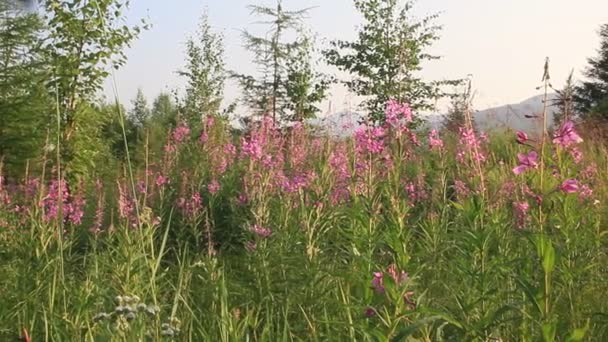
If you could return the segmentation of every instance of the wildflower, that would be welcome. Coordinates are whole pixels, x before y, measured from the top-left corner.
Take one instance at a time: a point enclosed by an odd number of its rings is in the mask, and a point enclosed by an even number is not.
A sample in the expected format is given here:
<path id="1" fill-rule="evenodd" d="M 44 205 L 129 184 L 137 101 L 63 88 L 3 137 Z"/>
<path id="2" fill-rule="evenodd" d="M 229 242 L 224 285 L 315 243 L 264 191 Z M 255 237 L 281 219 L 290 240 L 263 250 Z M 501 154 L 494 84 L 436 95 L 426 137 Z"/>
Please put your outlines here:
<path id="1" fill-rule="evenodd" d="M 208 136 L 207 132 L 203 131 L 199 137 L 198 142 L 200 143 L 198 144 L 204 145 L 208 140 Z"/>
<path id="2" fill-rule="evenodd" d="M 460 137 L 459 142 L 460 147 L 457 151 L 457 155 L 456 158 L 459 163 L 464 163 L 466 155 L 470 155 L 471 160 L 477 162 L 483 162 L 487 159 L 483 152 L 482 153 L 480 139 L 478 139 L 476 133 L 473 129 L 469 129 L 464 127 L 459 127 L 459 133 Z"/>
<path id="3" fill-rule="evenodd" d="M 148 315 L 153 316 L 158 315 L 156 314 L 160 313 L 160 308 L 157 306 L 148 305 L 145 311 Z"/>
<path id="4" fill-rule="evenodd" d="M 399 285 L 405 282 L 409 279 L 409 275 L 405 271 L 401 271 L 400 273 L 397 272 L 396 265 L 392 264 L 388 267 L 387 272 L 398 286 Z"/>
<path id="5" fill-rule="evenodd" d="M 521 131 L 517 131 L 516 135 L 516 139 L 517 143 L 522 144 L 522 145 L 526 143 L 529 139 L 527 134 L 526 133 Z"/>
<path id="6" fill-rule="evenodd" d="M 522 202 L 514 202 L 513 205 L 515 213 L 516 220 L 518 228 L 523 228 L 527 219 L 527 214 L 530 207 L 528 202 L 524 201 Z"/>
<path id="7" fill-rule="evenodd" d="M 518 157 L 520 165 L 519 165 L 513 169 L 513 173 L 517 175 L 518 175 L 522 173 L 531 168 L 536 168 L 538 165 L 538 154 L 534 151 L 530 151 L 527 155 L 523 154 L 518 154 Z"/>
<path id="8" fill-rule="evenodd" d="M 367 307 L 364 312 L 365 316 L 369 318 L 373 317 L 377 314 L 376 313 L 375 309 L 371 307 Z"/>
<path id="9" fill-rule="evenodd" d="M 567 194 L 572 193 L 578 192 L 579 190 L 579 185 L 577 180 L 573 179 L 570 179 L 563 182 L 560 187 L 560 190 Z"/>
<path id="10" fill-rule="evenodd" d="M 589 186 L 585 184 L 580 187 L 579 198 L 581 201 L 588 199 L 593 195 L 593 191 Z M 594 204 L 596 204 L 595 201 Z"/>
<path id="11" fill-rule="evenodd" d="M 381 272 L 374 272 L 373 275 L 372 283 L 372 287 L 376 292 L 380 294 L 384 293 L 385 289 L 383 283 L 383 273 Z"/>
<path id="12" fill-rule="evenodd" d="M 469 187 L 462 181 L 460 180 L 456 180 L 454 181 L 454 185 L 453 187 L 455 191 L 458 198 L 464 198 L 469 195 L 470 191 Z"/>
<path id="13" fill-rule="evenodd" d="M 212 194 L 216 194 L 220 189 L 220 185 L 218 181 L 214 179 L 207 185 L 208 192 Z"/>
<path id="14" fill-rule="evenodd" d="M 247 194 L 243 193 L 240 193 L 237 197 L 237 203 L 242 206 L 246 205 L 247 204 L 249 200 Z"/>
<path id="15" fill-rule="evenodd" d="M 257 224 L 254 224 L 250 229 L 250 231 L 259 236 L 263 238 L 268 238 L 272 233 L 272 231 L 268 228 L 263 227 Z"/>
<path id="16" fill-rule="evenodd" d="M 172 137 L 173 141 L 179 144 L 180 143 L 184 141 L 186 137 L 190 134 L 190 128 L 184 124 L 182 123 L 173 130 Z"/>
<path id="17" fill-rule="evenodd" d="M 385 148 L 383 138 L 385 134 L 383 127 L 369 127 L 365 125 L 361 125 L 355 132 L 356 151 L 360 153 L 380 154 Z"/>
<path id="18" fill-rule="evenodd" d="M 407 104 L 403 104 L 391 98 L 387 103 L 385 111 L 385 119 L 387 123 L 394 127 L 398 126 L 402 119 L 407 123 L 412 122 L 412 112 L 410 106 Z"/>
<path id="19" fill-rule="evenodd" d="M 249 156 L 251 159 L 258 160 L 262 157 L 262 153 L 263 153 L 261 144 L 258 139 L 254 138 L 252 138 L 248 140 L 244 139 L 242 141 L 242 151 L 243 155 Z"/>
<path id="20" fill-rule="evenodd" d="M 562 126 L 555 132 L 554 136 L 553 143 L 559 146 L 563 147 L 567 147 L 573 144 L 581 143 L 584 140 L 574 131 L 574 125 L 572 121 L 567 121 L 562 124 Z"/>
<path id="21" fill-rule="evenodd" d="M 93 322 L 98 322 L 109 319 L 110 317 L 110 315 L 104 312 L 102 312 L 97 314 L 92 318 Z"/>
<path id="22" fill-rule="evenodd" d="M 429 145 L 430 149 L 442 149 L 444 145 L 444 143 L 440 138 L 438 133 L 437 130 L 433 129 L 429 134 Z"/>
<path id="23" fill-rule="evenodd" d="M 127 307 L 120 305 L 116 307 L 114 311 L 115 311 L 115 313 L 120 315 L 127 312 Z"/>
<path id="24" fill-rule="evenodd" d="M 159 187 L 161 187 L 169 183 L 169 179 L 166 177 L 160 174 L 158 174 L 156 179 L 155 184 Z"/>
<path id="25" fill-rule="evenodd" d="M 583 155 L 582 151 L 576 147 L 572 147 L 570 150 L 570 154 L 576 164 L 580 163 L 582 161 Z"/>

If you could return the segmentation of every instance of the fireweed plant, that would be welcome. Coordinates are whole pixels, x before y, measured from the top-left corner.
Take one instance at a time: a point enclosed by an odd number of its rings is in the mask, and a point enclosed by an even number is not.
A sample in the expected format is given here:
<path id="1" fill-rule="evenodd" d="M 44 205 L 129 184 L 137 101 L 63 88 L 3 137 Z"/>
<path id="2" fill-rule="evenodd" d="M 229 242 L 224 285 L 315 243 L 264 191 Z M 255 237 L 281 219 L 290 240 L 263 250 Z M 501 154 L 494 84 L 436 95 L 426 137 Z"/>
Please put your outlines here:
<path id="1" fill-rule="evenodd" d="M 605 234 L 606 148 L 578 132 L 573 122 L 567 121 L 546 139 L 545 154 L 540 152 L 542 139 L 522 132 L 485 134 L 468 124 L 453 135 L 438 131 L 422 132 L 410 128 L 414 115 L 408 105 L 391 100 L 386 106 L 384 124 L 361 124 L 351 137 L 331 137 L 301 124 L 281 128 L 267 115 L 241 133 L 232 133 L 226 119 L 208 115 L 196 130 L 178 120 L 160 151 L 148 151 L 133 167 L 133 180 L 124 167 L 91 183 L 66 180 L 49 160 L 41 173 L 29 172 L 19 179 L 0 179 L 0 341 L 26 335 L 36 341 L 105 341 L 162 340 L 221 341 L 332 340 L 571 341 L 608 339 L 608 323 Z"/>

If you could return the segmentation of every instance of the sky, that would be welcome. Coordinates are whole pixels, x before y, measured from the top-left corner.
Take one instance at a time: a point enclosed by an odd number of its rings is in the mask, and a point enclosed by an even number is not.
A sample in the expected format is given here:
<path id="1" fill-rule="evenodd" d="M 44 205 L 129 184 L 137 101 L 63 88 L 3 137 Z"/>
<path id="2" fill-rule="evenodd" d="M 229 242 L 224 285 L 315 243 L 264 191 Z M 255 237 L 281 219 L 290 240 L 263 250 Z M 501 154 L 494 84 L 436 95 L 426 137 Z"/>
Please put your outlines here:
<path id="1" fill-rule="evenodd" d="M 598 31 L 601 24 L 608 23 L 608 0 L 417 0 L 412 13 L 418 19 L 433 14 L 440 14 L 435 23 L 442 25 L 441 38 L 429 51 L 443 58 L 425 64 L 421 76 L 428 80 L 457 79 L 472 75 L 475 107 L 481 109 L 512 103 L 518 103 L 539 93 L 535 88 L 541 84 L 545 57 L 549 57 L 552 82 L 555 87 L 561 87 L 571 70 L 575 69 L 575 77 L 580 78 L 588 57 L 595 56 L 599 44 Z M 184 81 L 175 73 L 184 66 L 185 41 L 196 29 L 199 19 L 204 12 L 208 13 L 212 28 L 225 36 L 225 60 L 228 69 L 244 73 L 254 72 L 250 54 L 243 48 L 241 33 L 243 29 L 260 30 L 259 18 L 251 16 L 247 6 L 254 3 L 272 5 L 273 0 L 133 0 L 127 16 L 128 22 L 134 23 L 145 17 L 152 26 L 150 30 L 143 32 L 127 51 L 128 63 L 115 73 L 116 87 L 121 102 L 129 104 L 140 87 L 150 103 L 159 92 L 183 89 Z M 334 39 L 351 40 L 356 37 L 356 29 L 361 23 L 361 17 L 354 8 L 352 0 L 284 0 L 284 6 L 288 9 L 312 8 L 305 23 L 318 37 L 321 48 Z M 335 86 L 328 101 L 323 104 L 324 112 L 349 109 L 356 105 L 357 99 L 341 86 Z M 228 84 L 225 93 L 227 103 L 239 98 L 239 89 L 233 84 Z M 114 82 L 107 80 L 104 93 L 112 97 Z M 333 72 L 329 67 L 323 71 Z"/>

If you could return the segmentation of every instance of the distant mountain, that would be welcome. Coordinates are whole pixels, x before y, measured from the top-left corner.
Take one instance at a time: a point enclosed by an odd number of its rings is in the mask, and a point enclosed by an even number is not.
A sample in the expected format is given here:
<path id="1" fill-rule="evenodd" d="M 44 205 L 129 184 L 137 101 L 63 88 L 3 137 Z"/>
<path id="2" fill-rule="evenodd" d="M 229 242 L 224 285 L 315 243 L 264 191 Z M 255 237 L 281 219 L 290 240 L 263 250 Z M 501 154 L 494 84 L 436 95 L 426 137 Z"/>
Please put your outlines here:
<path id="1" fill-rule="evenodd" d="M 363 115 L 357 112 L 341 111 L 343 112 L 332 113 L 323 117 L 314 118 L 307 122 L 330 135 L 339 136 L 345 136 L 352 135 L 358 126 L 360 121 L 363 119 Z"/>
<path id="2" fill-rule="evenodd" d="M 529 132 L 537 131 L 542 124 L 543 102 L 543 95 L 538 95 L 516 104 L 506 105 L 475 112 L 473 116 L 476 124 L 480 129 L 484 130 L 502 128 L 507 128 Z M 557 112 L 557 108 L 549 104 L 557 98 L 557 94 L 551 94 L 548 96 L 547 119 L 547 123 L 548 127 L 552 127 L 554 123 L 554 116 Z"/>
<path id="3" fill-rule="evenodd" d="M 520 130 L 526 132 L 534 132 L 538 130 L 541 124 L 543 108 L 543 95 L 538 95 L 525 100 L 519 103 L 505 105 L 473 112 L 473 118 L 478 128 L 482 130 L 505 129 Z M 332 113 L 323 117 L 310 120 L 309 123 L 330 134 L 340 136 L 346 136 L 352 134 L 358 126 L 358 122 L 364 118 L 362 114 L 354 112 L 343 111 L 343 112 Z M 426 115 L 422 118 L 426 120 L 428 127 L 435 128 L 440 128 L 445 118 L 445 115 Z M 557 107 L 547 106 L 547 119 L 548 127 L 553 127 L 554 115 L 557 111 Z M 556 98 L 557 94 L 550 94 L 548 97 L 549 103 Z"/>

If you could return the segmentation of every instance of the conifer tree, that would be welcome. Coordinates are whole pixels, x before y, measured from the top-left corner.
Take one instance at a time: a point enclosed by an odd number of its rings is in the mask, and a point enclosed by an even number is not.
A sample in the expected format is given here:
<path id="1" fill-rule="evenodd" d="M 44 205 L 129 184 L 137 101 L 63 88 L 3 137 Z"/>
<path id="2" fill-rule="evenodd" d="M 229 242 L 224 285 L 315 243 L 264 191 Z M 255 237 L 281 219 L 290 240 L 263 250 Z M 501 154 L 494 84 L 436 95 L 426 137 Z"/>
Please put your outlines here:
<path id="1" fill-rule="evenodd" d="M 562 89 L 554 89 L 556 93 L 556 98 L 550 101 L 552 106 L 557 107 L 557 111 L 554 115 L 554 125 L 557 126 L 561 125 L 565 121 L 572 119 L 575 115 L 575 93 L 576 89 L 573 77 L 574 70 L 572 70 L 568 77 L 564 86 Z"/>
<path id="2" fill-rule="evenodd" d="M 148 120 L 150 116 L 150 110 L 148 106 L 147 101 L 143 92 L 141 88 L 138 88 L 136 96 L 132 101 L 132 108 L 130 111 L 130 116 L 135 125 L 139 127 L 143 127 Z"/>
<path id="3" fill-rule="evenodd" d="M 576 89 L 575 101 L 577 109 L 584 115 L 594 113 L 605 119 L 608 119 L 608 23 L 601 26 L 599 33 L 600 39 L 600 46 L 597 57 L 588 59 L 588 65 L 583 74 L 587 79 L 580 84 Z"/>
<path id="4" fill-rule="evenodd" d="M 239 82 L 244 94 L 244 102 L 258 115 L 270 114 L 276 120 L 286 118 L 286 110 L 288 106 L 288 98 L 285 86 L 288 78 L 287 71 L 288 62 L 292 60 L 293 52 L 298 51 L 299 41 L 286 42 L 285 37 L 289 32 L 298 34 L 301 30 L 302 21 L 308 13 L 308 9 L 289 11 L 284 9 L 281 0 L 277 0 L 276 7 L 273 8 L 255 5 L 249 6 L 253 15 L 268 17 L 263 23 L 269 24 L 270 30 L 265 37 L 256 36 L 247 31 L 243 32 L 244 45 L 254 56 L 254 61 L 260 71 L 258 76 L 238 74 L 234 75 Z"/>

